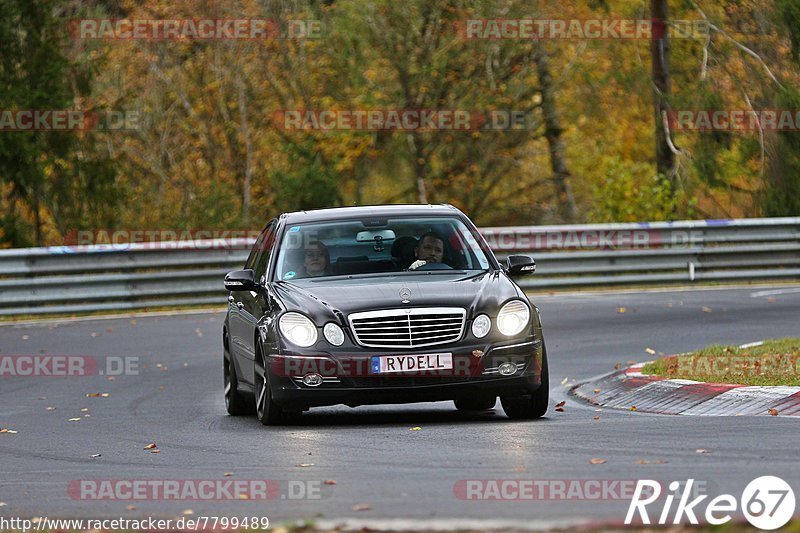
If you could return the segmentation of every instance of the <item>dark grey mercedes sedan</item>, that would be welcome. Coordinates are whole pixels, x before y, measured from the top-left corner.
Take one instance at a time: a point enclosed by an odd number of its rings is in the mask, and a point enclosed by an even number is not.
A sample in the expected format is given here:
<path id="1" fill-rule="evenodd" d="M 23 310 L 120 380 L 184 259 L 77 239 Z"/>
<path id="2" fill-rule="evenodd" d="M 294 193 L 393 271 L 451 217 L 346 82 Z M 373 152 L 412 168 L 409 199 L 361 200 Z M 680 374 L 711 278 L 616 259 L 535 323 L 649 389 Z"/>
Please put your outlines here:
<path id="1" fill-rule="evenodd" d="M 236 415 L 254 412 L 263 424 L 280 424 L 291 420 L 312 407 L 338 404 L 357 405 L 452 400 L 460 411 L 479 411 L 493 408 L 498 397 L 507 416 L 516 419 L 539 418 L 547 411 L 549 394 L 547 357 L 539 312 L 512 278 L 535 271 L 535 262 L 527 256 L 510 256 L 504 264 L 499 263 L 472 222 L 460 211 L 451 205 L 390 205 L 325 209 L 282 214 L 268 223 L 257 240 L 242 270 L 228 273 L 223 284 L 231 292 L 223 330 L 225 402 L 229 414 Z"/>

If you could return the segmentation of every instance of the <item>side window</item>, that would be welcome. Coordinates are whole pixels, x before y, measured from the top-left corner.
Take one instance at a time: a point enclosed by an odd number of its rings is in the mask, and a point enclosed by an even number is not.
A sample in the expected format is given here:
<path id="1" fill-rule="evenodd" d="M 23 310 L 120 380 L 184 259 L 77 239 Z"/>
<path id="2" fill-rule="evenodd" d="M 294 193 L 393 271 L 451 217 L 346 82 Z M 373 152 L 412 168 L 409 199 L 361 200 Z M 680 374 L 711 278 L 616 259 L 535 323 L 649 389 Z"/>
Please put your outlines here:
<path id="1" fill-rule="evenodd" d="M 275 237 L 275 229 L 277 225 L 277 221 L 273 220 L 267 226 L 260 236 L 254 251 L 256 254 L 252 268 L 253 268 L 256 280 L 260 283 L 265 276 L 267 267 L 274 243 Z"/>
<path id="2" fill-rule="evenodd" d="M 257 238 L 253 247 L 247 259 L 245 264 L 244 269 L 253 269 L 258 253 L 262 246 L 266 233 L 266 231 L 262 231 Z"/>

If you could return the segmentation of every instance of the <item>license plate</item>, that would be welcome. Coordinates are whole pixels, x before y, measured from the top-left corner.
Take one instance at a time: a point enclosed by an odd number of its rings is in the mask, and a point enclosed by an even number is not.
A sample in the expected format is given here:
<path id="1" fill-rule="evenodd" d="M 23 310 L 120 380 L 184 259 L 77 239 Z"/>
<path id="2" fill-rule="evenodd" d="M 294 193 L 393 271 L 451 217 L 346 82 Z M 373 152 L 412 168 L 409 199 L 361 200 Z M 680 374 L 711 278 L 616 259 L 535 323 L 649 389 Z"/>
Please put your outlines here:
<path id="1" fill-rule="evenodd" d="M 448 370 L 453 368 L 452 353 L 437 353 L 435 354 L 409 355 L 377 356 L 371 357 L 371 373 L 376 374 L 425 371 L 438 370 Z"/>

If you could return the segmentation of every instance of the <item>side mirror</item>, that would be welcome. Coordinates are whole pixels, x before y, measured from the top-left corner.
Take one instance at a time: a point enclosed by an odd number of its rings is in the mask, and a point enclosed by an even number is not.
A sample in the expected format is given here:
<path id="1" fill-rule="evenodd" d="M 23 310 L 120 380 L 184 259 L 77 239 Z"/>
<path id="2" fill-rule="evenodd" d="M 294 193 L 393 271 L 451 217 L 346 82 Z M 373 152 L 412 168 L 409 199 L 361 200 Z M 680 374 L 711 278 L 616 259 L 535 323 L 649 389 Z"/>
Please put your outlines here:
<path id="1" fill-rule="evenodd" d="M 512 255 L 507 257 L 506 270 L 509 274 L 529 274 L 535 272 L 536 266 L 534 259 L 529 256 L 519 255 Z"/>
<path id="2" fill-rule="evenodd" d="M 225 288 L 230 291 L 257 291 L 257 286 L 254 279 L 254 272 L 251 268 L 245 270 L 239 270 L 230 272 L 225 276 L 224 283 Z"/>

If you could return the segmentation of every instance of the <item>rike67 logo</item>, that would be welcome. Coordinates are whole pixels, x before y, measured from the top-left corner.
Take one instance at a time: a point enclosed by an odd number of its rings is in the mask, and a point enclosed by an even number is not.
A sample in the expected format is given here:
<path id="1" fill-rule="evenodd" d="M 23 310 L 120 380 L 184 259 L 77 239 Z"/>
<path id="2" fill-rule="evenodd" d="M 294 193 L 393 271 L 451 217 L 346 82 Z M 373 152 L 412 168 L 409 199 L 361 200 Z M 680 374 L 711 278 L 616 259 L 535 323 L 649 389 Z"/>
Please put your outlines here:
<path id="1" fill-rule="evenodd" d="M 792 518 L 795 508 L 795 495 L 789 484 L 781 478 L 774 476 L 762 476 L 751 481 L 745 488 L 739 501 L 733 495 L 725 494 L 717 496 L 706 503 L 703 515 L 707 524 L 720 525 L 728 523 L 739 509 L 750 524 L 762 530 L 772 530 L 782 527 Z M 669 522 L 674 500 L 678 500 L 671 523 L 675 525 L 680 524 L 684 518 L 697 526 L 701 505 L 709 495 L 701 494 L 690 501 L 690 497 L 697 495 L 692 491 L 695 479 L 689 479 L 684 483 L 674 481 L 669 484 L 669 491 L 663 499 L 663 506 L 657 520 L 657 524 L 664 525 Z M 662 485 L 656 480 L 639 480 L 625 519 L 625 524 L 631 524 L 637 512 L 643 524 L 651 524 L 648 506 L 658 501 L 662 496 Z"/>

